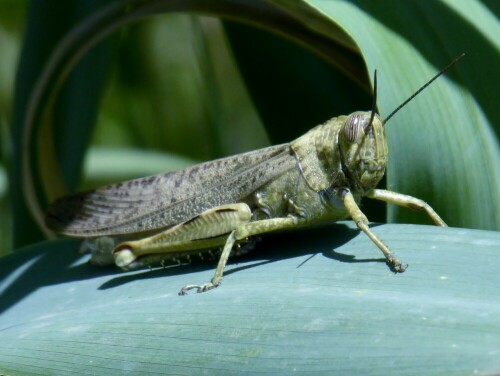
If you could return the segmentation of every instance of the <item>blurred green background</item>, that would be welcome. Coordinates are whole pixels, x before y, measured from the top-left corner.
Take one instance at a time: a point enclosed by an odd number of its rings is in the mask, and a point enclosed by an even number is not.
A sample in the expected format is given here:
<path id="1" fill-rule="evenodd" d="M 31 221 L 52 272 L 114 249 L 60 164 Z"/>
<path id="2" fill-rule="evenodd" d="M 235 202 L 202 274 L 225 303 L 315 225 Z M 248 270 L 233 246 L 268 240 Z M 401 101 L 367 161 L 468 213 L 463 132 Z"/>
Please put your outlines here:
<path id="1" fill-rule="evenodd" d="M 2 0 L 0 3 L 0 47 L 1 51 L 0 68 L 0 255 L 10 250 L 12 235 L 12 226 L 10 213 L 8 180 L 7 167 L 11 153 L 10 134 L 10 129 L 9 125 L 12 117 L 12 105 L 15 76 L 21 45 L 22 37 L 22 33 L 24 29 L 27 1 L 23 0 Z"/>
<path id="2" fill-rule="evenodd" d="M 83 179 L 79 184 L 79 189 L 180 168 L 196 162 L 269 145 L 268 137 L 245 89 L 226 40 L 221 22 L 213 18 L 203 18 L 187 15 L 164 15 L 131 26 L 112 39 L 113 43 L 106 46 L 108 53 L 105 84 L 91 148 L 85 159 Z M 12 225 L 10 212 L 7 168 L 11 147 L 9 138 L 15 77 L 20 53 L 28 1 L 1 1 L 0 6 L 0 44 L 2 48 L 2 58 L 0 62 L 0 79 L 2 123 L 2 147 L 0 173 L 0 255 L 12 248 Z M 66 135 L 65 143 L 71 144 L 73 135 Z"/>
<path id="3" fill-rule="evenodd" d="M 292 42 L 274 34 L 238 23 L 189 14 L 162 14 L 120 29 L 89 53 L 79 65 L 60 96 L 55 118 L 55 150 L 62 164 L 63 177 L 71 192 L 108 183 L 180 168 L 193 163 L 291 140 L 330 117 L 370 108 L 371 98 L 370 76 L 375 68 L 379 69 L 379 110 L 385 115 L 461 51 L 469 55 L 444 78 L 399 114 L 389 130 L 390 155 L 387 187 L 426 199 L 452 226 L 491 229 L 499 229 L 498 196 L 499 189 L 498 112 L 494 104 L 499 60 L 498 41 L 491 37 L 498 29 L 498 3 L 494 1 L 442 1 L 430 2 L 425 1 L 399 2 L 330 1 L 270 2 L 284 10 L 298 23 L 290 27 L 280 21 L 273 25 L 277 30 L 300 30 L 301 25 L 315 32 L 312 40 L 301 34 Z M 0 178 L 0 254 L 43 239 L 27 214 L 20 184 L 21 126 L 30 92 L 51 52 L 72 27 L 113 0 L 89 0 L 65 3 L 49 0 L 44 2 L 4 1 L 0 3 L 0 42 L 2 53 L 0 64 L 1 145 Z M 371 221 L 430 222 L 425 216 L 392 208 L 386 214 L 385 205 L 366 200 L 362 206 Z M 325 54 L 322 38 L 330 39 L 340 52 L 335 59 L 327 54 L 324 60 L 310 50 Z M 364 23 L 377 33 L 367 32 L 359 26 Z M 400 21 L 405 17 L 420 27 Z M 329 19 L 311 11 L 320 9 Z M 447 18 L 446 26 L 439 20 Z"/>

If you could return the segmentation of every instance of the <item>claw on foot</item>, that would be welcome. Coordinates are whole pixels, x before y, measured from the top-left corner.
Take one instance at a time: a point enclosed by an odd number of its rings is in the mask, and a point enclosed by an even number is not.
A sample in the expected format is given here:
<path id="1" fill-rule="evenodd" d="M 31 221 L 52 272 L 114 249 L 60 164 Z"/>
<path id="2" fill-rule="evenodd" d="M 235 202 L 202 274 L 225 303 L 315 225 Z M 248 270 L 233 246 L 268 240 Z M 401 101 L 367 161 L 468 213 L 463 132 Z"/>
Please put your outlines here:
<path id="1" fill-rule="evenodd" d="M 391 259 L 387 259 L 387 263 L 391 270 L 392 271 L 395 273 L 404 273 L 408 266 L 408 264 L 403 264 L 400 260 L 393 258 L 389 258 Z"/>
<path id="2" fill-rule="evenodd" d="M 178 294 L 180 296 L 187 295 L 188 291 L 193 289 L 197 289 L 197 293 L 200 293 L 208 291 L 213 289 L 219 286 L 220 284 L 221 283 L 215 284 L 211 282 L 201 285 L 187 285 L 182 288 Z"/>

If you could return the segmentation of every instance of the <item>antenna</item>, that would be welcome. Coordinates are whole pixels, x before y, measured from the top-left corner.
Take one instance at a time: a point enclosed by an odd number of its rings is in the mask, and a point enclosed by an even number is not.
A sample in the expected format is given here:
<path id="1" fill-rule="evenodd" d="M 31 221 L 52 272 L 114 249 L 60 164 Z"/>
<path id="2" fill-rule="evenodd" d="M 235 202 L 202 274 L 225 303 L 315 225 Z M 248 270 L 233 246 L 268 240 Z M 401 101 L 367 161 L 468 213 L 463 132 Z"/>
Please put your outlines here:
<path id="1" fill-rule="evenodd" d="M 371 116 L 368 125 L 365 130 L 365 133 L 367 133 L 372 126 L 372 123 L 376 112 L 377 98 L 377 72 L 375 69 L 374 74 L 374 93 L 372 105 Z"/>
<path id="2" fill-rule="evenodd" d="M 402 108 L 408 103 L 412 100 L 426 88 L 435 80 L 444 73 L 461 59 L 465 56 L 465 53 L 462 53 L 449 64 L 438 73 L 424 85 L 394 110 L 381 122 L 385 125 L 389 120 L 392 116 L 393 116 Z"/>

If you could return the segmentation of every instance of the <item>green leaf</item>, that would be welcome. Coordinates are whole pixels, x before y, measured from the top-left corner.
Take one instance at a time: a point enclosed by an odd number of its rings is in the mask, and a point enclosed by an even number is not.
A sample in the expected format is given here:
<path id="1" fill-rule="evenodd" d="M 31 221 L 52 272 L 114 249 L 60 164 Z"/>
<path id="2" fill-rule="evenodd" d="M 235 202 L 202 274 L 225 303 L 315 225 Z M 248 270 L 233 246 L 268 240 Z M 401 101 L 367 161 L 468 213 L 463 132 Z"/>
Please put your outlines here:
<path id="1" fill-rule="evenodd" d="M 248 257 L 237 259 L 228 265 L 223 283 L 216 291 L 179 297 L 176 292 L 185 284 L 206 282 L 213 276 L 214 265 L 210 264 L 121 273 L 113 269 L 90 266 L 75 253 L 76 241 L 66 239 L 42 243 L 0 259 L 0 372 L 12 375 L 56 374 L 219 374 L 297 374 L 402 375 L 437 375 L 492 374 L 500 370 L 500 295 L 499 290 L 500 234 L 496 232 L 410 225 L 374 225 L 373 230 L 410 265 L 406 273 L 395 275 L 385 265 L 378 250 L 364 234 L 359 234 L 351 222 L 306 231 L 266 237 Z"/>

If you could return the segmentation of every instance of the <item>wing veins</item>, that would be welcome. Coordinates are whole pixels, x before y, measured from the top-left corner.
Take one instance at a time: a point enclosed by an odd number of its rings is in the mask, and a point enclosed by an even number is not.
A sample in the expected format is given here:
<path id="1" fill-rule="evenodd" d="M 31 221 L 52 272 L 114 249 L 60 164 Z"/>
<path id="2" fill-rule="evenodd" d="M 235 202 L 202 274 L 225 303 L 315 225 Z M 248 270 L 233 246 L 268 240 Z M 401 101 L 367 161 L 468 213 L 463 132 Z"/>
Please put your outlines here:
<path id="1" fill-rule="evenodd" d="M 283 158 L 285 166 L 293 161 L 285 159 L 291 157 L 289 143 L 266 148 L 259 151 L 265 153 L 261 160 L 257 158 L 250 166 L 243 163 L 239 166 L 232 158 L 262 156 L 256 152 L 251 152 L 206 163 L 182 170 L 158 176 L 117 184 L 62 200 L 53 212 L 52 219 L 49 210 L 48 221 L 49 227 L 69 235 L 80 235 L 93 236 L 151 230 L 171 226 L 176 219 L 168 220 L 169 214 L 187 205 L 192 201 L 200 201 L 204 197 L 212 197 L 207 193 L 227 187 L 236 188 L 240 195 L 248 192 L 239 192 L 250 177 L 244 178 L 252 172 L 258 173 L 260 168 Z M 169 179 L 179 179 L 187 175 L 192 178 L 193 171 L 201 174 L 201 179 L 195 176 L 194 188 L 190 189 L 187 194 L 176 197 L 167 189 L 172 186 L 172 181 L 168 182 Z M 128 189 L 127 184 L 135 187 L 145 180 L 151 184 L 155 182 L 166 182 L 168 187 L 149 187 L 149 192 L 138 199 L 130 200 L 130 194 L 118 194 L 119 198 L 112 192 L 120 192 L 120 189 Z M 230 165 L 231 173 L 226 176 L 218 171 L 208 177 L 208 186 L 203 176 L 203 167 L 226 165 L 234 162 L 237 166 Z M 220 195 L 215 197 L 215 203 L 207 203 L 206 205 L 219 205 L 242 198 L 231 194 L 226 196 Z M 148 225 L 148 221 L 157 216 L 168 218 L 163 226 L 156 226 Z M 146 223 L 146 230 L 137 225 L 138 220 Z M 259 184 L 265 184 L 272 176 L 265 177 Z M 64 204 L 69 205 L 69 210 L 65 210 Z M 180 215 L 170 215 L 170 217 L 183 217 Z M 71 211 L 77 207 L 76 213 Z M 117 206 L 122 207 L 117 212 Z M 193 216 L 199 213 L 192 213 Z"/>

